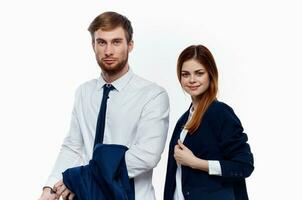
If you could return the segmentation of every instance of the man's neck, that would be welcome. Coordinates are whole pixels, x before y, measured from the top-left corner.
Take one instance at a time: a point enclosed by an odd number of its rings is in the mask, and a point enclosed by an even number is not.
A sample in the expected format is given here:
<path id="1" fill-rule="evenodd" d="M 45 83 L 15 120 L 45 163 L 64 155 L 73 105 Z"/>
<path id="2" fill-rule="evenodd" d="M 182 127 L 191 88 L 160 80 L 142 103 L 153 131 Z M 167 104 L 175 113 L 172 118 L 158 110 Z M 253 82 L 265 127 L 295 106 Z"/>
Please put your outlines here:
<path id="1" fill-rule="evenodd" d="M 113 74 L 112 74 L 102 71 L 102 74 L 101 74 L 103 78 L 107 83 L 111 83 L 118 79 L 128 72 L 129 68 L 128 62 L 124 68 L 123 66 L 123 69 L 117 73 Z"/>

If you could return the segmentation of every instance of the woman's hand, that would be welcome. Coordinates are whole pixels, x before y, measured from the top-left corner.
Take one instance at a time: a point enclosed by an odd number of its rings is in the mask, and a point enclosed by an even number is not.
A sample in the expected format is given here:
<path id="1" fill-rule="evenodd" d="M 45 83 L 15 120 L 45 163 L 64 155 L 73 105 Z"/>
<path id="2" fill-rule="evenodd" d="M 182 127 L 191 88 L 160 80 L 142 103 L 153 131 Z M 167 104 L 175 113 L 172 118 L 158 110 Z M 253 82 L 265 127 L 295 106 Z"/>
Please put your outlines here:
<path id="1" fill-rule="evenodd" d="M 174 148 L 174 157 L 177 163 L 181 165 L 190 167 L 194 169 L 197 169 L 208 172 L 209 168 L 208 167 L 208 161 L 206 160 L 201 159 L 195 156 L 192 151 L 188 148 L 179 140 L 178 139 L 178 143 Z"/>
<path id="2" fill-rule="evenodd" d="M 179 140 L 178 139 L 178 144 L 175 145 L 174 150 L 174 157 L 177 163 L 185 166 L 189 166 L 191 167 L 194 162 L 196 158 L 196 157 L 189 148 L 188 148 Z"/>

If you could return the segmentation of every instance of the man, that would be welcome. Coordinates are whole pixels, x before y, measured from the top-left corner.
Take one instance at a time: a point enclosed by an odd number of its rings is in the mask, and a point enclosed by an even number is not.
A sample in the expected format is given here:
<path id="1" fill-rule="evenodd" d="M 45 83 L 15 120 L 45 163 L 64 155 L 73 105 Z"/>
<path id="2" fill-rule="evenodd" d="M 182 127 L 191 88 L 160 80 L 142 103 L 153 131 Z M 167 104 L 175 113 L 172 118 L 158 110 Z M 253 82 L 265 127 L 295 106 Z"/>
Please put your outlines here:
<path id="1" fill-rule="evenodd" d="M 167 135 L 169 114 L 169 102 L 167 93 L 163 88 L 134 74 L 129 67 L 128 60 L 128 54 L 133 49 L 132 30 L 131 22 L 126 17 L 114 12 L 105 12 L 96 17 L 92 22 L 88 28 L 92 37 L 92 44 L 96 59 L 101 69 L 101 75 L 98 79 L 94 79 L 83 84 L 77 89 L 75 99 L 71 122 L 70 130 L 63 143 L 55 165 L 39 200 L 53 200 L 61 196 L 65 199 L 72 199 L 75 195 L 66 188 L 62 180 L 62 172 L 69 168 L 83 164 L 88 164 L 89 160 L 91 159 L 95 142 L 96 131 L 104 88 L 107 84 L 111 84 L 114 89 L 110 91 L 108 96 L 104 130 L 102 143 L 107 144 L 120 144 L 129 147 L 125 154 L 125 160 L 129 178 L 134 178 L 135 194 L 135 199 L 145 199 L 143 200 L 155 199 L 155 195 L 152 183 L 152 175 L 153 169 L 157 164 L 163 151 Z"/>

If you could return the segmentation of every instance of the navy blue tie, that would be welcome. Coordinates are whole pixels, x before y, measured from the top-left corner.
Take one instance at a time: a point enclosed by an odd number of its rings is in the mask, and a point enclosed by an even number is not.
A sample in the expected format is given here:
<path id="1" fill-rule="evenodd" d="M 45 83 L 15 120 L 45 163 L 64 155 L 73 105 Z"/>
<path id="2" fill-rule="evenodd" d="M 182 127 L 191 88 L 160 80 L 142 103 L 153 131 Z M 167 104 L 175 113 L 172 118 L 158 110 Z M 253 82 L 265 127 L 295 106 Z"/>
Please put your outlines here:
<path id="1" fill-rule="evenodd" d="M 109 97 L 109 92 L 115 88 L 110 84 L 105 84 L 103 87 L 103 96 L 100 109 L 98 116 L 97 123 L 95 139 L 94 143 L 94 147 L 97 145 L 95 144 L 102 143 L 103 141 L 105 125 L 106 112 L 107 104 L 107 100 Z"/>

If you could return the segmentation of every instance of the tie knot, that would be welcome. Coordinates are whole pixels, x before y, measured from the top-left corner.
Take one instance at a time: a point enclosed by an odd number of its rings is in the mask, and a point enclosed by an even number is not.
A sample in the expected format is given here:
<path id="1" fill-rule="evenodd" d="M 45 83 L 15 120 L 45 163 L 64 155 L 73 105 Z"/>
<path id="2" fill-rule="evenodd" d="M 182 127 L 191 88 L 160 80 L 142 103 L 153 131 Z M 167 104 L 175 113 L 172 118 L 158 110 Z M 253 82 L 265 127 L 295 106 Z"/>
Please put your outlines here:
<path id="1" fill-rule="evenodd" d="M 104 84 L 104 86 L 102 86 L 106 89 L 111 90 L 113 89 L 113 85 L 111 84 Z"/>
<path id="2" fill-rule="evenodd" d="M 114 86 L 111 84 L 104 84 L 103 89 L 103 94 L 104 96 L 108 96 L 109 92 L 114 89 Z"/>

